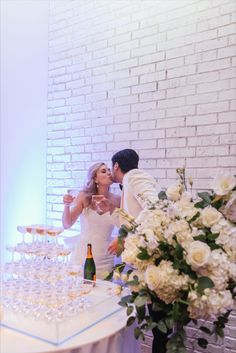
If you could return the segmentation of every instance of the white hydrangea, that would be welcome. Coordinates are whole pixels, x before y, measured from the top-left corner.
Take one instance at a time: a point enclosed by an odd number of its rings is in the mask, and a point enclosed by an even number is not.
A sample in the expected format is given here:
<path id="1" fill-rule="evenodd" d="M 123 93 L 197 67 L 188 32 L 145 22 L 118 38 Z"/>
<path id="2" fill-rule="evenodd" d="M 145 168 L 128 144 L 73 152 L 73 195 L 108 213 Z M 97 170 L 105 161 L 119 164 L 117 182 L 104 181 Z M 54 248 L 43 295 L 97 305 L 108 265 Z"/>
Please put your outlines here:
<path id="1" fill-rule="evenodd" d="M 138 278 L 139 284 L 135 285 L 130 285 L 130 287 L 131 291 L 136 292 L 137 292 L 141 289 L 145 287 L 145 285 L 144 272 L 142 271 L 134 270 L 128 277 L 128 281 L 132 281 L 134 278 L 134 276 L 137 276 Z"/>
<path id="2" fill-rule="evenodd" d="M 203 268 L 199 270 L 199 272 L 202 276 L 206 276 L 210 278 L 214 283 L 214 289 L 220 291 L 227 289 L 229 277 L 230 278 L 234 278 L 236 277 L 235 268 L 229 261 L 227 255 L 220 249 L 216 249 L 211 252 L 211 256 L 209 261 L 207 265 Z"/>
<path id="3" fill-rule="evenodd" d="M 144 233 L 146 239 L 145 246 L 150 256 L 157 248 L 158 246 L 158 239 L 153 230 L 151 229 L 144 229 L 143 231 L 143 235 Z"/>
<path id="4" fill-rule="evenodd" d="M 186 250 L 189 248 L 190 244 L 194 241 L 193 236 L 193 234 L 191 232 L 187 231 L 183 232 L 181 232 L 177 233 L 176 237 L 179 244 Z"/>
<path id="5" fill-rule="evenodd" d="M 171 220 L 173 220 L 177 218 L 180 218 L 181 214 L 181 210 L 179 209 L 178 208 L 176 204 L 174 203 L 170 203 L 168 206 L 167 211 L 166 209 L 167 215 L 170 219 Z"/>
<path id="6" fill-rule="evenodd" d="M 194 241 L 193 237 L 199 235 L 199 233 L 194 226 L 191 229 L 187 221 L 183 219 L 181 219 L 171 223 L 168 228 L 165 232 L 165 238 L 168 243 L 173 245 L 175 242 L 173 238 L 175 235 L 179 244 L 185 249 L 187 249 L 190 244 Z"/>
<path id="7" fill-rule="evenodd" d="M 195 319 L 205 319 L 205 320 L 214 318 L 225 313 L 233 307 L 233 299 L 231 294 L 229 290 L 220 291 L 216 292 L 214 288 L 206 292 L 202 295 L 201 295 L 195 291 L 190 291 L 187 299 L 189 303 L 188 309 L 190 318 Z"/>
<path id="8" fill-rule="evenodd" d="M 122 253 L 121 257 L 122 261 L 132 265 L 136 264 L 137 260 L 137 256 L 140 251 L 138 247 L 141 245 L 140 242 L 143 238 L 141 237 L 137 234 L 131 234 L 126 238 L 125 243 L 124 250 Z"/>
<path id="9" fill-rule="evenodd" d="M 164 239 L 163 235 L 166 228 L 170 222 L 171 221 L 162 210 L 156 209 L 154 210 L 146 210 L 142 211 L 136 220 L 136 223 L 139 224 L 137 228 L 137 232 L 144 235 L 147 229 L 152 230 L 158 240 L 162 240 Z"/>
<path id="10" fill-rule="evenodd" d="M 148 266 L 145 273 L 145 279 L 148 286 L 151 290 L 155 291 L 158 296 L 162 300 L 167 304 L 174 302 L 179 296 L 179 291 L 187 288 L 190 281 L 189 276 L 179 274 L 179 271 L 174 269 L 171 262 L 169 261 L 162 260 L 158 266 L 152 265 Z"/>
<path id="11" fill-rule="evenodd" d="M 216 244 L 222 245 L 229 258 L 232 262 L 236 262 L 236 227 L 230 222 L 224 219 L 222 219 L 218 224 L 214 225 L 211 229 L 212 233 L 219 233 L 219 235 L 216 240 Z"/>
<path id="12" fill-rule="evenodd" d="M 194 204 L 188 200 L 188 199 L 184 197 L 183 199 L 182 196 L 180 200 L 176 202 L 176 206 L 179 211 L 179 213 L 181 216 L 181 218 L 185 218 L 188 220 L 189 220 L 194 217 L 194 216 L 198 211 L 194 206 Z"/>

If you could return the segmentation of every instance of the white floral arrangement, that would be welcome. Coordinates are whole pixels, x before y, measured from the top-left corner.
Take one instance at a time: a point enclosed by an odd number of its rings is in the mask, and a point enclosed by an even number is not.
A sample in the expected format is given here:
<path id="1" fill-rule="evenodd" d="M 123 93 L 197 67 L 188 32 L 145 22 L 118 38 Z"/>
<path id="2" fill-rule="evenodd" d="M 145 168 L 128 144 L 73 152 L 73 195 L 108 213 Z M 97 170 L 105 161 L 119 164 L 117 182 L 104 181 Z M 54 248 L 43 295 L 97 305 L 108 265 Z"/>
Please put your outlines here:
<path id="1" fill-rule="evenodd" d="M 127 288 L 119 304 L 127 308 L 127 326 L 136 323 L 134 334 L 136 338 L 144 339 L 144 333 L 156 326 L 164 333 L 176 326 L 169 340 L 167 346 L 167 353 L 185 353 L 185 326 L 190 323 L 197 325 L 199 319 L 213 321 L 212 329 L 202 325 L 199 330 L 210 335 L 214 334 L 223 337 L 225 324 L 227 323 L 230 311 L 234 308 L 236 272 L 236 177 L 230 174 L 221 174 L 216 177 L 213 183 L 213 191 L 198 193 L 198 199 L 193 200 L 192 195 L 186 189 L 185 169 L 180 168 L 176 170 L 180 177 L 177 183 L 159 194 L 159 199 L 154 202 L 146 202 L 147 206 L 135 220 L 122 210 L 118 211 L 126 220 L 126 224 L 120 228 L 120 245 L 124 245 L 121 253 L 122 263 L 116 266 L 110 276 L 115 279 L 122 278 L 122 289 Z M 146 308 L 147 303 L 151 304 L 154 311 L 163 310 L 166 316 L 157 322 L 153 322 Z M 205 338 L 198 338 L 198 344 L 206 349 L 208 342 Z M 193 182 L 190 178 L 189 183 L 192 189 Z"/>

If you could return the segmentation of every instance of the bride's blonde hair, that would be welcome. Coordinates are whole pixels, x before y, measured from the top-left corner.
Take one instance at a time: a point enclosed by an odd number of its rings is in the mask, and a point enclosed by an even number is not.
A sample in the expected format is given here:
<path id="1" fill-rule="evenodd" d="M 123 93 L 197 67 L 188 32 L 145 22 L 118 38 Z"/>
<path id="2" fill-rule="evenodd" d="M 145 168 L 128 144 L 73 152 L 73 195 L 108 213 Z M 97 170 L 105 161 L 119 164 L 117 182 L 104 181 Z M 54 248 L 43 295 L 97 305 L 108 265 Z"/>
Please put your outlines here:
<path id="1" fill-rule="evenodd" d="M 101 166 L 105 165 L 105 163 L 101 162 L 100 162 L 93 164 L 89 169 L 87 175 L 87 182 L 84 188 L 83 187 L 83 191 L 86 195 L 86 197 L 90 205 L 92 199 L 92 195 L 94 195 L 98 194 L 98 187 L 95 181 L 96 176 L 98 171 Z"/>

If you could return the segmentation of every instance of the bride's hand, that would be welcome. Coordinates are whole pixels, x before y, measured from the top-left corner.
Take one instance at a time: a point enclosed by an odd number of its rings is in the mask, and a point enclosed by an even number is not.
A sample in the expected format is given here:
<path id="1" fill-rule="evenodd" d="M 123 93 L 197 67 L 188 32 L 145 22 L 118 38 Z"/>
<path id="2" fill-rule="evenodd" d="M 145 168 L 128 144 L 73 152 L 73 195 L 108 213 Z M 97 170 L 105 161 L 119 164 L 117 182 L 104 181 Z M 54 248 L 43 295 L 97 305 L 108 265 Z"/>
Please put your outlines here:
<path id="1" fill-rule="evenodd" d="M 63 202 L 65 206 L 70 206 L 70 205 L 74 200 L 76 198 L 68 194 L 67 194 L 63 196 Z"/>
<path id="2" fill-rule="evenodd" d="M 94 204 L 97 212 L 102 214 L 108 212 L 108 211 L 112 212 L 114 208 L 114 206 L 109 199 L 108 199 L 104 197 L 102 198 L 94 201 Z"/>
<path id="3" fill-rule="evenodd" d="M 97 206 L 99 210 L 103 213 L 105 213 L 109 211 L 110 211 L 110 205 L 111 207 L 110 203 L 111 204 L 109 200 L 105 198 L 102 199 L 102 200 L 98 202 Z"/>

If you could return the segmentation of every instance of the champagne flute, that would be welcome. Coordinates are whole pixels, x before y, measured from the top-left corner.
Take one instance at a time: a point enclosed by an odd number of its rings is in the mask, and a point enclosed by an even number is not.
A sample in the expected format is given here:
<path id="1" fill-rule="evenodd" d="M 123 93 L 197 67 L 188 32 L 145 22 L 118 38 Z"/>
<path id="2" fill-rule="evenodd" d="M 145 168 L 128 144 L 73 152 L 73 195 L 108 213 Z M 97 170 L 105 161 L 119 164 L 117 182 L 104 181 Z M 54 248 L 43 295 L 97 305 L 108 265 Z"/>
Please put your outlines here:
<path id="1" fill-rule="evenodd" d="M 95 207 L 97 213 L 100 214 L 102 213 L 102 211 L 99 206 L 99 203 L 104 199 L 104 195 L 92 195 L 92 202 Z"/>

